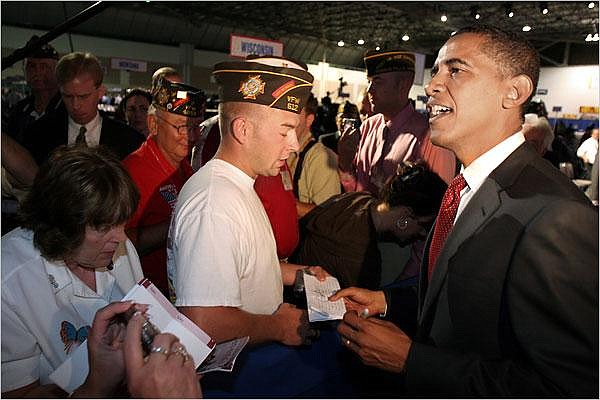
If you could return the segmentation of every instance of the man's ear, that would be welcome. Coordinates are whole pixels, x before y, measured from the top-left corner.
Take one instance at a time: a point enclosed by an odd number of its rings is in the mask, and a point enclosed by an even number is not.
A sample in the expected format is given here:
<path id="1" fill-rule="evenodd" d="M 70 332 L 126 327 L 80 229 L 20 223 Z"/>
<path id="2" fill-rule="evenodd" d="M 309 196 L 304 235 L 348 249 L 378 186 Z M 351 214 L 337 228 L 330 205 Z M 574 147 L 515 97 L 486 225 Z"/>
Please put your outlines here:
<path id="1" fill-rule="evenodd" d="M 147 122 L 149 133 L 149 137 L 155 136 L 157 134 L 158 130 L 158 126 L 157 119 L 156 115 L 152 114 L 148 114 L 147 117 Z"/>
<path id="2" fill-rule="evenodd" d="M 503 108 L 508 109 L 522 106 L 529 98 L 533 90 L 533 83 L 528 76 L 521 74 L 507 80 L 507 87 L 502 102 Z"/>
<path id="3" fill-rule="evenodd" d="M 309 130 L 315 119 L 315 114 L 308 114 L 306 118 L 306 125 Z"/>
<path id="4" fill-rule="evenodd" d="M 238 116 L 232 120 L 231 125 L 231 135 L 235 140 L 241 144 L 246 143 L 251 132 L 252 127 L 250 121 L 246 118 L 242 116 Z"/>

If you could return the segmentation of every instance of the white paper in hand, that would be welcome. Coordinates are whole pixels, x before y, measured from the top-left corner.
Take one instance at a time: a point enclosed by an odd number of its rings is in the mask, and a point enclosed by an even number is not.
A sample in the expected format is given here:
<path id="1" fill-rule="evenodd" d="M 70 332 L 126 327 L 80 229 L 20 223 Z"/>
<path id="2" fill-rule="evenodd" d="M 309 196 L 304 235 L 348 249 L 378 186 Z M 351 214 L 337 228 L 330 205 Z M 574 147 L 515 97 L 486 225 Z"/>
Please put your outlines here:
<path id="1" fill-rule="evenodd" d="M 184 315 L 180 313 L 160 291 L 148 279 L 143 279 L 129 291 L 122 300 L 133 300 L 137 303 L 150 305 L 147 314 L 150 321 L 163 333 L 167 332 L 176 335 L 194 360 L 197 369 L 207 357 L 217 346 L 214 340 Z M 50 379 L 68 393 L 71 393 L 85 381 L 89 372 L 87 348 L 87 341 L 79 346 L 65 362 L 50 375 Z M 215 353 L 223 356 L 215 357 L 211 364 L 212 370 L 231 371 L 236 358 L 247 342 L 248 338 L 241 338 L 230 344 L 224 344 L 224 350 Z"/>
<path id="2" fill-rule="evenodd" d="M 318 280 L 315 276 L 305 273 L 304 276 L 304 284 L 307 300 L 309 322 L 336 320 L 342 319 L 346 311 L 346 308 L 342 298 L 332 303 L 328 298 L 340 289 L 339 281 L 335 277 L 329 276 L 322 282 Z"/>

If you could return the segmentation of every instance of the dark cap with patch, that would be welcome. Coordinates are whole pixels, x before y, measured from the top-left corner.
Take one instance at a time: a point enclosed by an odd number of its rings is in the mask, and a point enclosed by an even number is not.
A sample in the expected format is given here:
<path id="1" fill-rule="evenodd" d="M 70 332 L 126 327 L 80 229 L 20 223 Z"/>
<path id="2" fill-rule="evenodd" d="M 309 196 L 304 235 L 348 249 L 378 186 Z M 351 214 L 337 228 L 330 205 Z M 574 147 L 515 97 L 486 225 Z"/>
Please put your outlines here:
<path id="1" fill-rule="evenodd" d="M 195 117 L 202 116 L 205 107 L 206 97 L 203 91 L 194 87 L 180 83 L 174 83 L 163 77 L 158 80 L 157 84 L 152 93 L 152 104 L 168 112 L 189 117 Z"/>
<path id="2" fill-rule="evenodd" d="M 398 51 L 393 51 L 381 52 L 373 50 L 370 50 L 365 53 L 364 61 L 367 71 L 367 76 L 370 77 L 379 74 L 389 72 L 406 71 L 415 72 L 415 57 L 413 53 Z"/>
<path id="3" fill-rule="evenodd" d="M 267 106 L 295 113 L 300 113 L 309 97 L 312 88 L 313 76 L 308 72 L 296 61 L 278 57 L 258 57 L 250 61 L 230 62 L 224 62 L 215 65 L 213 74 L 219 86 L 220 102 L 243 102 Z"/>
<path id="4" fill-rule="evenodd" d="M 41 46 L 36 46 L 35 50 L 27 56 L 27 58 L 42 59 L 51 59 L 58 60 L 59 58 L 58 53 L 54 47 L 47 43 Z M 35 35 L 27 42 L 26 46 L 30 46 L 39 41 L 39 36 Z"/>

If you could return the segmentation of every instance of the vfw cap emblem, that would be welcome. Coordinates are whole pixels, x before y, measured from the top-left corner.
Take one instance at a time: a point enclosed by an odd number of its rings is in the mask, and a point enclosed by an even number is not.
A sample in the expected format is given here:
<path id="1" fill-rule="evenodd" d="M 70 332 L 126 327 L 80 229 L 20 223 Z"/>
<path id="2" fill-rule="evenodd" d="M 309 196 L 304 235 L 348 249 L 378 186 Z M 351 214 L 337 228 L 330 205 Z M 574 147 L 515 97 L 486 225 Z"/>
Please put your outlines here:
<path id="1" fill-rule="evenodd" d="M 241 82 L 240 89 L 237 91 L 242 93 L 244 99 L 256 100 L 256 96 L 260 94 L 264 94 L 265 83 L 260 77 L 260 75 L 252 75 L 254 76 L 249 76 L 247 80 Z"/>

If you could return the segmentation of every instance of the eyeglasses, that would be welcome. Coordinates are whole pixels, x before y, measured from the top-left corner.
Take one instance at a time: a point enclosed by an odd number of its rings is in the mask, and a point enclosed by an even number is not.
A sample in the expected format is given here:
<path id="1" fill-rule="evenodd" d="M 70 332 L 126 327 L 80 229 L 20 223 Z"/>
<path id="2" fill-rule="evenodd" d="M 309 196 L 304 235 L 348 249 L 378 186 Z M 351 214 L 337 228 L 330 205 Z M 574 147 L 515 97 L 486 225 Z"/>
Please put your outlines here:
<path id="1" fill-rule="evenodd" d="M 156 117 L 172 127 L 176 129 L 179 135 L 186 135 L 188 134 L 195 129 L 200 127 L 200 125 L 198 124 L 185 124 L 177 126 L 177 125 L 171 123 L 164 118 L 161 117 L 157 115 L 155 115 Z"/>

